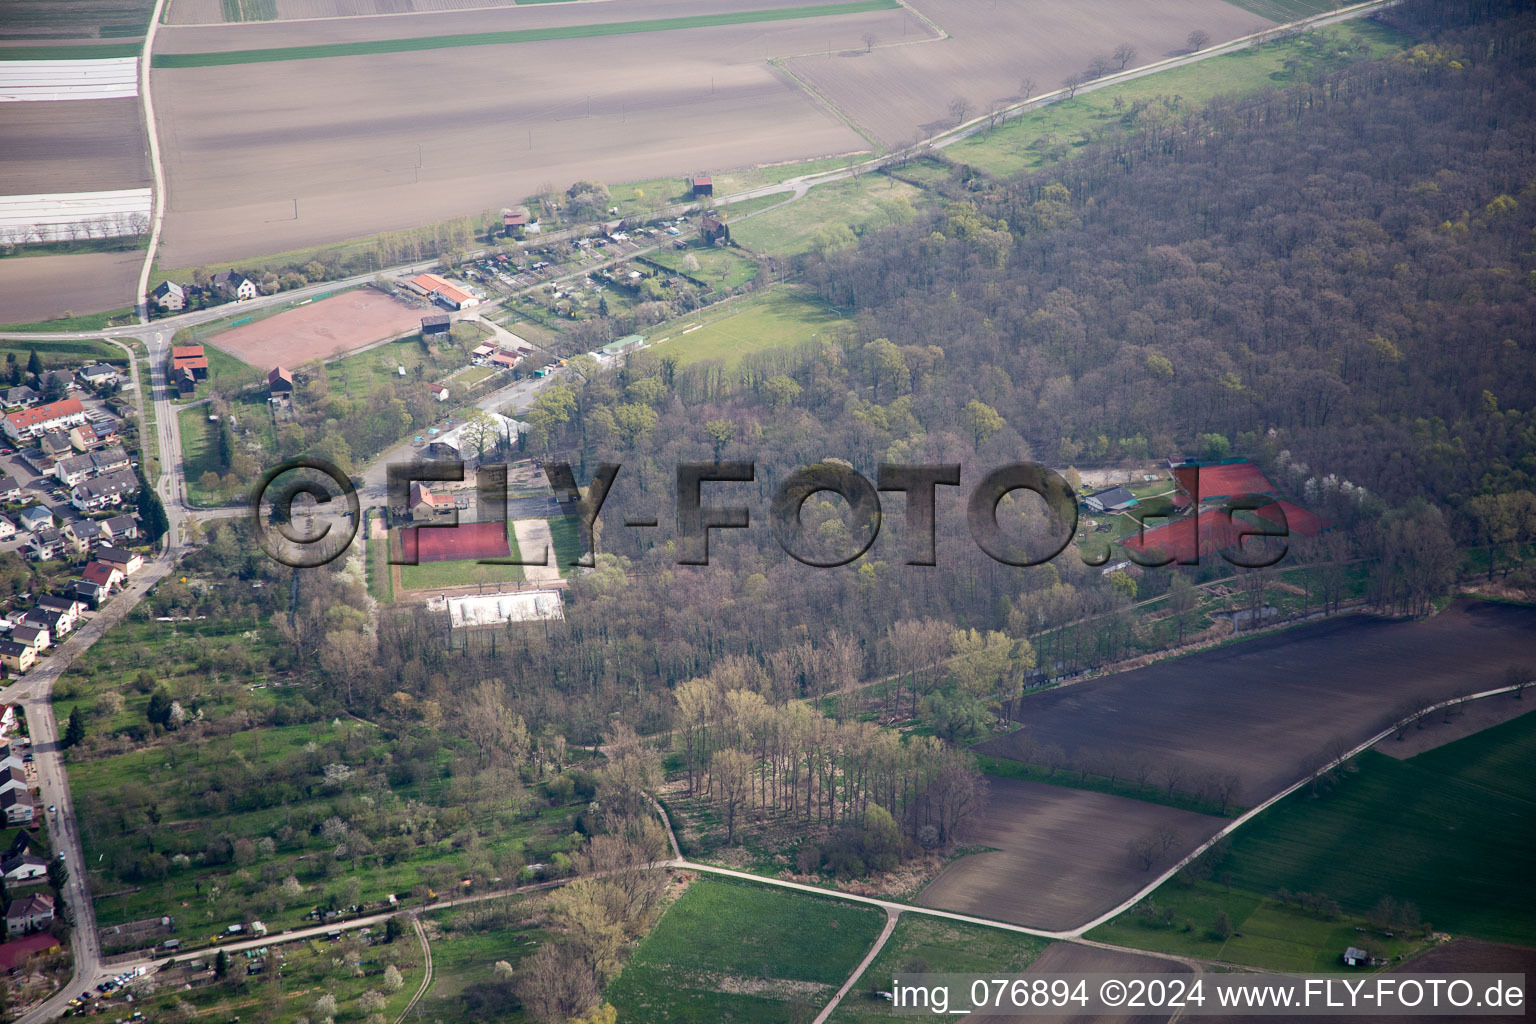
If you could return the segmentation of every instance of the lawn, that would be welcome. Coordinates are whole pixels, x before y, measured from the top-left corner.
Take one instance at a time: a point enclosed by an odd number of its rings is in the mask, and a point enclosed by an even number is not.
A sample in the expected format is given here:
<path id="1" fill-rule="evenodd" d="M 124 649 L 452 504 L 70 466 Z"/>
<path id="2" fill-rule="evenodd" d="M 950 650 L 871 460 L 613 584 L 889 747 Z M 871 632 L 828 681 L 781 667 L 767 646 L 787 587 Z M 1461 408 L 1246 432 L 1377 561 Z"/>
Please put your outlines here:
<path id="1" fill-rule="evenodd" d="M 1172 880 L 1149 898 L 1197 925 L 1192 932 L 1146 926 L 1134 910 L 1095 930 L 1089 937 L 1126 945 L 1211 956 L 1281 970 L 1332 969 L 1343 945 L 1368 943 L 1373 952 L 1395 954 L 1403 945 L 1364 923 L 1384 897 L 1415 904 L 1424 922 L 1454 934 L 1517 944 L 1536 942 L 1536 891 L 1513 865 L 1523 864 L 1536 837 L 1536 785 L 1528 769 L 1536 755 L 1536 716 L 1527 715 L 1404 761 L 1368 750 L 1333 790 L 1316 797 L 1304 788 L 1236 832 L 1227 851 L 1212 866 L 1221 883 Z M 1344 914 L 1334 921 L 1300 910 L 1273 897 L 1281 890 L 1324 895 L 1338 902 Z M 1217 910 L 1226 910 L 1238 934 L 1223 944 L 1204 934 Z M 1354 928 L 1367 927 L 1364 939 Z"/>
<path id="2" fill-rule="evenodd" d="M 177 415 L 182 452 L 182 470 L 185 475 L 188 498 L 194 505 L 213 506 L 220 504 L 222 499 L 218 493 L 203 487 L 200 481 L 205 472 L 218 473 L 216 425 L 208 420 L 208 406 L 204 404 L 180 410 Z"/>
<path id="3" fill-rule="evenodd" d="M 883 1024 L 891 1019 L 890 1003 L 871 997 L 874 991 L 890 989 L 892 978 L 899 973 L 947 973 L 1020 975 L 1048 945 L 1047 940 L 1011 932 L 912 914 L 903 914 L 877 958 L 848 993 L 829 1020 L 829 1024 Z"/>
<path id="4" fill-rule="evenodd" d="M 551 40 L 633 34 L 833 16 L 897 8 L 897 0 L 854 0 L 842 3 L 831 3 L 801 7 L 740 11 L 647 20 L 573 25 L 483 33 L 478 33 L 204 53 L 156 54 L 154 68 L 183 68 L 403 52 L 467 46 L 510 44 Z"/>
<path id="5" fill-rule="evenodd" d="M 772 348 L 794 346 L 831 333 L 848 322 L 834 309 L 792 288 L 774 288 L 732 304 L 697 312 L 651 329 L 651 343 L 658 356 L 676 355 L 684 364 L 706 360 L 721 360 L 730 365 L 751 352 Z"/>
<path id="6" fill-rule="evenodd" d="M 708 286 L 722 292 L 734 290 L 756 278 L 761 269 L 757 262 L 727 247 L 718 247 L 695 238 L 682 250 L 664 248 L 649 255 L 646 259 L 672 271 L 706 282 Z M 688 269 L 689 257 L 697 264 L 696 269 Z"/>
<path id="7" fill-rule="evenodd" d="M 184 404 L 207 398 L 211 390 L 229 394 L 265 381 L 265 372 L 244 362 L 210 344 L 203 345 L 208 364 L 208 377 L 193 394 L 185 397 L 176 396 L 172 399 L 174 403 Z M 173 339 L 173 345 L 179 346 L 200 344 L 209 332 L 194 329 L 179 330 Z"/>
<path id="8" fill-rule="evenodd" d="M 524 1013 L 510 1009 L 509 985 L 495 976 L 494 965 L 501 960 L 517 967 L 522 959 L 534 953 L 547 934 L 538 927 L 546 897 L 538 896 L 532 898 L 516 897 L 424 915 L 423 919 L 430 938 L 434 969 L 433 982 L 419 1006 L 423 1020 L 461 1021 L 494 1020 L 502 1024 L 526 1021 Z"/>
<path id="9" fill-rule="evenodd" d="M 671 1024 L 717 1024 L 724 1021 L 778 1024 L 804 1014 L 806 1020 L 825 1004 L 871 946 L 883 925 L 883 914 L 877 910 L 840 901 L 750 883 L 700 878 L 670 907 L 605 994 L 623 1021 L 665 1021 Z"/>
<path id="10" fill-rule="evenodd" d="M 108 342 L 93 339 L 27 342 L 15 340 L 0 341 L 0 361 L 12 356 L 24 373 L 32 352 L 36 351 L 44 370 L 63 369 L 78 369 L 94 361 L 110 362 L 126 370 L 128 359 L 123 350 Z"/>
<path id="11" fill-rule="evenodd" d="M 892 223 L 889 207 L 882 206 L 900 198 L 914 204 L 922 193 L 920 189 L 886 175 L 868 174 L 856 178 L 813 188 L 801 199 L 731 224 L 732 240 L 754 251 L 780 256 L 798 255 L 814 248 L 817 234 L 827 228 L 842 224 L 857 234 Z"/>
<path id="12" fill-rule="evenodd" d="M 1247 94 L 1304 79 L 1312 72 L 1332 69 L 1368 55 L 1341 54 L 1339 44 L 1356 35 L 1369 42 L 1369 57 L 1382 57 L 1411 45 L 1409 38 L 1384 26 L 1363 20 L 1351 22 L 1347 29 L 1319 29 L 1294 38 L 1225 54 L 1090 92 L 1031 111 L 989 132 L 979 133 L 945 148 L 943 154 L 956 163 L 969 164 L 1000 178 L 1049 165 L 1083 141 L 1084 133 L 1092 134 L 1119 124 L 1133 129 L 1174 117 L 1187 104 L 1202 104 L 1217 96 Z M 1254 10 L 1259 4 L 1290 5 L 1298 0 L 1255 0 L 1240 5 Z"/>
<path id="13" fill-rule="evenodd" d="M 107 327 L 127 325 L 135 322 L 135 312 L 131 307 L 112 311 L 51 319 L 46 321 L 0 325 L 0 329 L 10 332 L 51 332 L 68 333 L 100 330 Z M 29 54 L 37 51 L 59 49 L 73 50 L 77 48 L 39 46 L 27 49 Z M 95 56 L 109 56 L 100 52 L 108 47 L 89 47 Z M 11 59 L 42 59 L 38 58 L 7 58 L 5 54 L 15 52 L 0 50 L 0 60 Z M 55 59 L 73 59 L 62 56 Z M 135 46 L 134 53 L 139 49 Z"/>

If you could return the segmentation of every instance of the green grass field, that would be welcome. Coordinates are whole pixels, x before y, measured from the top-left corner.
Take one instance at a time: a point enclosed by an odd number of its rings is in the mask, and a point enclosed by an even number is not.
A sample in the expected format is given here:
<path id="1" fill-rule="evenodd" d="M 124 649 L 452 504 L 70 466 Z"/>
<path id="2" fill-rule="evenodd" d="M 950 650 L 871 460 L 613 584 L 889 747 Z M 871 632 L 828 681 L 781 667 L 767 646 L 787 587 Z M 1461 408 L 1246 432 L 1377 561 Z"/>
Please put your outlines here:
<path id="1" fill-rule="evenodd" d="M 1084 133 L 1092 134 L 1120 123 L 1133 128 L 1177 114 L 1157 100 L 1177 98 L 1181 105 L 1202 104 L 1219 95 L 1235 96 L 1283 85 L 1316 70 L 1327 70 L 1366 57 L 1381 57 L 1406 48 L 1412 41 L 1394 30 L 1363 20 L 1339 27 L 1312 31 L 1298 37 L 1214 57 L 1187 66 L 1165 70 L 1118 85 L 1099 89 L 1028 112 L 992 131 L 969 137 L 942 150 L 955 163 L 972 165 L 1000 178 L 1045 166 L 1083 142 Z M 1340 44 L 1357 35 L 1369 43 L 1369 54 L 1342 54 Z M 1132 110 L 1142 102 L 1152 103 L 1139 117 Z M 1287 6 L 1295 0 L 1255 0 Z"/>
<path id="2" fill-rule="evenodd" d="M 548 934 L 537 925 L 547 899 L 515 897 L 457 910 L 441 911 L 424 915 L 431 939 L 434 972 L 433 983 L 419 1006 L 422 1021 L 495 1021 L 499 1024 L 519 1024 L 528 1019 L 522 1011 L 510 1009 L 509 984 L 494 977 L 494 965 L 501 960 L 517 967 L 522 959 L 533 954 Z"/>
<path id="3" fill-rule="evenodd" d="M 782 256 L 798 255 L 813 249 L 817 233 L 830 226 L 844 224 L 856 234 L 891 222 L 880 204 L 902 198 L 914 204 L 922 190 L 884 175 L 870 174 L 813 188 L 801 199 L 779 208 L 731 223 L 732 239 L 739 244 L 758 252 Z"/>
<path id="4" fill-rule="evenodd" d="M 650 254 L 647 259 L 671 270 L 705 282 L 718 291 L 732 291 L 756 278 L 761 269 L 757 262 L 729 248 L 718 247 L 695 240 L 682 250 L 662 249 Z M 688 269 L 689 256 L 697 263 L 697 269 Z"/>
<path id="5" fill-rule="evenodd" d="M 831 3 L 804 7 L 740 11 L 682 17 L 454 35 L 206 53 L 159 54 L 154 57 L 154 68 L 184 68 L 404 52 L 467 46 L 510 44 L 551 40 L 645 33 L 682 29 L 760 23 L 893 9 L 900 5 L 894 0 L 854 0 L 844 3 Z"/>
<path id="6" fill-rule="evenodd" d="M 93 331 L 115 326 L 122 326 L 135 322 L 135 311 L 131 307 L 105 312 L 57 318 L 45 321 L 0 325 L 0 329 L 10 332 L 56 332 L 63 333 Z M 82 57 L 60 57 L 56 59 L 82 59 Z M 53 47 L 36 47 L 37 51 Z M 0 54 L 0 60 L 6 59 Z"/>
<path id="7" fill-rule="evenodd" d="M 123 351 L 115 345 L 99 340 L 72 340 L 28 342 L 15 340 L 0 341 L 0 362 L 13 355 L 24 374 L 32 351 L 36 351 L 45 370 L 60 369 L 77 369 L 93 361 L 109 362 L 126 369 L 128 358 Z"/>
<path id="8" fill-rule="evenodd" d="M 747 353 L 765 349 L 798 345 L 846 324 L 846 320 L 835 310 L 792 289 L 776 288 L 713 311 L 705 310 L 654 328 L 651 333 L 654 350 L 658 356 L 676 355 L 685 363 L 717 359 L 731 364 Z M 687 330 L 694 324 L 703 324 L 697 330 Z"/>
<path id="9" fill-rule="evenodd" d="M 1307 789 L 1292 795 L 1237 832 L 1213 871 L 1226 884 L 1169 882 L 1150 898 L 1196 923 L 1193 932 L 1147 927 L 1133 911 L 1092 932 L 1090 937 L 1120 944 L 1203 955 L 1281 970 L 1333 969 L 1344 944 L 1362 945 L 1392 955 L 1406 947 L 1362 923 L 1384 897 L 1416 905 L 1424 921 L 1453 934 L 1519 944 L 1536 943 L 1536 892 L 1519 869 L 1536 839 L 1536 787 L 1529 770 L 1536 757 L 1536 716 L 1527 715 L 1404 761 L 1368 750 L 1334 790 L 1314 798 Z M 1273 897 L 1281 889 L 1325 895 L 1339 902 L 1345 915 L 1332 922 L 1283 904 Z M 1205 934 L 1217 910 L 1226 910 L 1238 934 L 1222 944 Z"/>
<path id="10" fill-rule="evenodd" d="M 1031 964 L 1048 945 L 1048 941 L 1026 935 L 905 913 L 875 960 L 847 994 L 829 1020 L 829 1024 L 886 1024 L 892 1016 L 889 1003 L 872 997 L 872 991 L 890 990 L 892 978 L 898 973 L 952 973 L 1018 975 Z"/>
<path id="11" fill-rule="evenodd" d="M 883 926 L 883 915 L 876 909 L 748 883 L 700 878 L 671 906 L 605 994 L 623 1021 L 665 1021 L 671 1024 L 717 1024 L 724 1021 L 778 1024 L 804 1014 L 807 1021 L 828 1000 L 866 952 Z"/>

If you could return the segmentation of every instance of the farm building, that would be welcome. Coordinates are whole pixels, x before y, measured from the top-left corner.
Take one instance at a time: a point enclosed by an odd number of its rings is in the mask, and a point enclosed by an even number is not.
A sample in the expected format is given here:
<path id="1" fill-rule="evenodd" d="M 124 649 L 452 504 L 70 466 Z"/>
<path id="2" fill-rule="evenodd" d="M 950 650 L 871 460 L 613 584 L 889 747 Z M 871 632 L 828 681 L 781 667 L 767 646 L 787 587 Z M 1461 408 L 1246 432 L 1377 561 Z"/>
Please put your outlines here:
<path id="1" fill-rule="evenodd" d="M 421 319 L 421 333 L 424 338 L 436 337 L 449 335 L 451 331 L 451 320 L 447 314 L 432 314 Z"/>
<path id="2" fill-rule="evenodd" d="M 724 213 L 716 211 L 706 211 L 700 218 L 700 234 L 703 239 L 711 243 L 719 241 L 729 242 L 730 234 Z"/>
<path id="3" fill-rule="evenodd" d="M 185 367 L 172 371 L 172 382 L 177 389 L 178 397 L 185 397 L 195 393 L 197 381 L 194 371 Z"/>
<path id="4" fill-rule="evenodd" d="M 552 590 L 538 590 L 517 593 L 440 599 L 429 603 L 429 609 L 448 612 L 452 629 L 500 625 L 512 622 L 558 620 L 563 618 L 563 608 L 560 592 Z"/>
<path id="5" fill-rule="evenodd" d="M 1355 967 L 1370 966 L 1371 958 L 1368 952 L 1350 945 L 1341 956 L 1342 961 L 1348 966 Z"/>
<path id="6" fill-rule="evenodd" d="M 511 236 L 528 227 L 530 220 L 529 211 L 525 208 L 520 207 L 504 210 L 502 215 L 504 234 Z"/>
<path id="7" fill-rule="evenodd" d="M 1119 512 L 1135 506 L 1140 502 L 1124 486 L 1117 486 L 1086 495 L 1082 501 L 1083 506 L 1093 512 Z"/>
<path id="8" fill-rule="evenodd" d="M 1181 504 L 1195 503 L 1214 504 L 1226 503 L 1240 498 L 1260 496 L 1276 497 L 1277 491 L 1258 467 L 1243 458 L 1215 463 L 1185 462 L 1171 466 L 1177 487 L 1184 500 Z"/>
<path id="9" fill-rule="evenodd" d="M 168 280 L 160 283 L 151 293 L 151 297 L 155 303 L 161 310 L 170 311 L 178 311 L 184 309 L 186 302 L 184 289 L 178 284 Z"/>
<path id="10" fill-rule="evenodd" d="M 477 305 L 480 300 L 464 288 L 454 284 L 435 274 L 425 273 L 412 278 L 408 285 L 415 291 L 442 305 L 456 311 Z"/>
<path id="11" fill-rule="evenodd" d="M 267 375 L 269 398 L 283 400 L 290 398 L 294 390 L 294 381 L 291 371 L 281 366 L 277 366 L 269 371 Z"/>
<path id="12" fill-rule="evenodd" d="M 689 181 L 692 196 L 696 198 L 711 197 L 714 195 L 712 177 L 709 173 L 697 173 Z"/>

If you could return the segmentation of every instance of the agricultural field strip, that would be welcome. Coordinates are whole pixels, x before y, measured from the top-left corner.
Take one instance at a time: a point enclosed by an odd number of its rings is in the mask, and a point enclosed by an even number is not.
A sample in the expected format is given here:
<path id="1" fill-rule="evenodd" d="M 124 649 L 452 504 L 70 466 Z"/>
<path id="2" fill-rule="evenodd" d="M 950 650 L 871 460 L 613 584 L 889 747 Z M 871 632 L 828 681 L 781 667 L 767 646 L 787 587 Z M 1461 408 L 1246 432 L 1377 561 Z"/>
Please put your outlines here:
<path id="1" fill-rule="evenodd" d="M 645 33 L 802 19 L 899 9 L 901 5 L 895 0 L 857 0 L 806 7 L 743 11 L 673 18 L 477 33 L 203 53 L 163 53 L 153 56 L 154 68 L 187 68 L 418 51 L 446 48 L 519 43 Z"/>
<path id="2" fill-rule="evenodd" d="M 92 192 L 0 196 L 0 228 L 35 228 L 78 224 L 99 227 L 105 221 L 106 231 L 94 231 L 98 235 L 120 235 L 136 233 L 128 219 L 136 215 L 149 216 L 152 203 L 152 191 L 149 187 L 132 189 Z"/>
<path id="3" fill-rule="evenodd" d="M 0 61 L 0 102 L 13 102 L 130 98 L 138 96 L 138 57 L 118 57 L 96 60 Z"/>

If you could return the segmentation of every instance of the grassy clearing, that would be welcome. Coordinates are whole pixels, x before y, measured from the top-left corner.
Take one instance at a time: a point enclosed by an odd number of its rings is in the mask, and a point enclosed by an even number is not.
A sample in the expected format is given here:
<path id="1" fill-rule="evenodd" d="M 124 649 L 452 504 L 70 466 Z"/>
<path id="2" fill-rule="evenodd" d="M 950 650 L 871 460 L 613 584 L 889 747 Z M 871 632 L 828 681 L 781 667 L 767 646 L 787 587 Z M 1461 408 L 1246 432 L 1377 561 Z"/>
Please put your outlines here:
<path id="1" fill-rule="evenodd" d="M 32 352 L 36 352 L 45 370 L 62 369 L 78 369 L 91 362 L 108 362 L 125 368 L 128 360 L 121 348 L 104 341 L 90 339 L 28 342 L 13 340 L 0 341 L 0 361 L 12 356 L 24 372 Z"/>
<path id="2" fill-rule="evenodd" d="M 1202 104 L 1220 95 L 1242 95 L 1306 79 L 1311 73 L 1326 71 L 1360 59 L 1382 57 L 1406 48 L 1412 41 L 1400 33 L 1371 22 L 1355 20 L 1347 27 L 1315 30 L 1293 38 L 1206 59 L 1191 65 L 1162 71 L 1115 86 L 1100 89 L 1033 110 L 992 131 L 973 136 L 944 149 L 944 154 L 956 163 L 969 164 L 1000 178 L 1056 163 L 1098 133 L 1119 124 L 1132 129 L 1173 118 L 1187 104 Z M 1344 52 L 1343 45 L 1355 37 L 1368 44 L 1362 52 Z"/>
<path id="3" fill-rule="evenodd" d="M 538 927 L 538 919 L 548 897 L 538 896 L 529 898 L 517 897 L 424 915 L 432 950 L 434 973 L 433 984 L 418 1006 L 422 1021 L 495 1021 L 499 1024 L 519 1024 L 528 1019 L 522 1011 L 508 1009 L 513 1001 L 506 982 L 495 977 L 494 964 L 503 960 L 517 968 L 522 959 L 534 953 L 548 934 Z"/>
<path id="4" fill-rule="evenodd" d="M 757 262 L 729 248 L 713 246 L 695 238 L 683 250 L 669 249 L 658 250 L 645 257 L 650 261 L 681 274 L 706 282 L 711 287 L 721 292 L 732 291 L 756 278 L 761 269 Z M 689 270 L 690 257 L 697 268 Z"/>
<path id="5" fill-rule="evenodd" d="M 892 978 L 898 973 L 977 973 L 1017 976 L 1030 965 L 1049 944 L 1046 940 L 1010 932 L 905 913 L 875 960 L 855 984 L 830 1019 L 829 1024 L 883 1024 L 891 1019 L 890 1003 L 873 997 L 874 991 L 890 989 Z"/>
<path id="6" fill-rule="evenodd" d="M 50 332 L 69 333 L 101 330 L 109 327 L 126 325 L 136 322 L 136 314 L 132 307 L 105 312 L 57 318 L 45 321 L 0 325 L 0 330 L 8 332 Z M 80 59 L 61 57 L 57 59 Z M 52 49 L 42 47 L 36 49 Z"/>
<path id="7" fill-rule="evenodd" d="M 37 256 L 111 252 L 125 252 L 147 249 L 148 235 L 124 236 L 11 244 L 0 250 L 0 259 L 18 257 L 33 257 Z"/>
<path id="8" fill-rule="evenodd" d="M 823 1005 L 869 948 L 884 923 L 880 911 L 805 894 L 744 883 L 704 878 L 694 881 L 643 942 L 605 997 L 619 1010 L 619 1019 L 709 1024 L 725 1021 L 779 1023 Z"/>
<path id="9" fill-rule="evenodd" d="M 467 46 L 492 45 L 655 32 L 672 30 L 792 20 L 897 8 L 896 0 L 856 0 L 846 3 L 834 3 L 795 8 L 742 11 L 682 17 L 494 32 L 290 47 L 230 51 L 213 53 L 177 53 L 156 55 L 153 59 L 156 68 L 185 68 L 416 51 Z"/>
<path id="10" fill-rule="evenodd" d="M 186 480 L 188 498 L 194 505 L 213 506 L 220 503 L 220 495 L 201 486 L 200 479 L 205 472 L 218 473 L 216 425 L 208 420 L 208 406 L 201 405 L 181 410 L 176 414 L 182 449 L 182 467 Z"/>
<path id="11" fill-rule="evenodd" d="M 890 216 L 881 205 L 901 198 L 912 204 L 921 193 L 920 189 L 885 175 L 871 174 L 814 188 L 801 199 L 777 209 L 759 214 L 732 226 L 732 237 L 738 244 L 758 252 L 782 256 L 798 255 L 814 248 L 817 234 L 828 228 L 843 225 L 857 234 L 891 223 Z"/>
<path id="12" fill-rule="evenodd" d="M 1315 797 L 1306 789 L 1284 800 L 1236 833 L 1228 850 L 1211 865 L 1219 882 L 1176 879 L 1157 890 L 1150 901 L 1173 910 L 1174 927 L 1151 926 L 1133 911 L 1093 931 L 1089 937 L 1135 947 L 1207 956 L 1278 970 L 1332 970 L 1345 945 L 1365 946 L 1378 956 L 1394 956 L 1412 947 L 1408 938 L 1387 938 L 1388 925 L 1367 923 L 1384 897 L 1415 904 L 1426 923 L 1455 934 L 1523 945 L 1536 941 L 1536 893 L 1516 868 L 1536 840 L 1536 789 L 1528 769 L 1536 755 L 1536 718 L 1524 716 L 1402 762 L 1368 750 L 1334 790 Z M 1344 913 L 1330 920 L 1275 898 L 1281 890 L 1324 895 L 1338 902 Z M 1209 931 L 1216 913 L 1226 912 L 1236 932 L 1224 942 Z M 1188 932 L 1177 922 L 1194 922 Z"/>
<path id="13" fill-rule="evenodd" d="M 719 360 L 732 364 L 747 353 L 771 348 L 793 346 L 828 334 L 848 322 L 836 310 L 793 289 L 775 288 L 714 311 L 702 311 L 654 328 L 651 333 L 659 356 L 676 355 L 684 364 L 706 360 Z M 702 324 L 697 330 L 690 329 L 695 324 Z"/>

